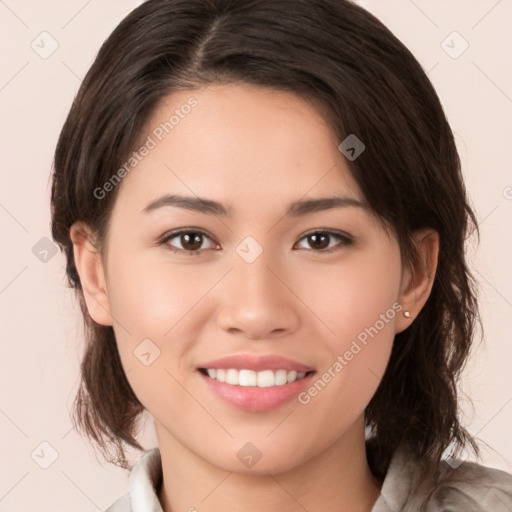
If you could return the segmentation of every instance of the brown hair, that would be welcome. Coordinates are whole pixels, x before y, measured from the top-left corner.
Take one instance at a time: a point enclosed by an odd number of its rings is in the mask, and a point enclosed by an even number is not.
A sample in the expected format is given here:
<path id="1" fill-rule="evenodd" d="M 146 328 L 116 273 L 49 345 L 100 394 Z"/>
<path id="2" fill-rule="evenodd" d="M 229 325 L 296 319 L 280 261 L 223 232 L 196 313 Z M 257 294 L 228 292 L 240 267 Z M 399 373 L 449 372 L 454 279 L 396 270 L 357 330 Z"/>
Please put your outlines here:
<path id="1" fill-rule="evenodd" d="M 79 299 L 87 333 L 86 349 L 81 366 L 81 384 L 74 404 L 75 424 L 94 440 L 107 457 L 110 444 L 116 449 L 116 463 L 127 468 L 124 445 L 143 450 L 135 438 L 135 424 L 144 408 L 129 385 L 120 361 L 113 328 L 96 324 L 88 314 L 74 262 L 69 230 L 74 221 L 82 220 L 92 228 L 101 249 L 119 186 L 99 201 L 93 191 L 104 184 L 126 160 L 159 102 L 173 91 L 197 88 L 214 82 L 233 83 L 239 81 L 291 92 L 316 103 L 340 142 L 353 133 L 366 145 L 366 150 L 348 166 L 372 210 L 396 234 L 404 264 L 410 264 L 417 257 L 411 235 L 417 229 L 430 226 L 440 234 L 439 260 L 431 295 L 411 327 L 395 336 L 391 357 L 383 379 L 365 411 L 367 426 L 372 428 L 380 455 L 388 462 L 400 442 L 407 445 L 431 468 L 436 468 L 444 451 L 452 442 L 459 450 L 469 444 L 478 455 L 479 450 L 472 437 L 460 424 L 457 386 L 461 371 L 470 352 L 475 324 L 479 319 L 473 279 L 465 263 L 464 244 L 467 236 L 478 229 L 475 216 L 468 204 L 454 138 L 437 95 L 421 66 L 407 49 L 382 23 L 362 8 L 343 0 L 148 0 L 128 15 L 106 40 L 81 85 L 62 130 L 56 147 L 52 188 L 52 236 L 67 256 L 67 276 Z"/>

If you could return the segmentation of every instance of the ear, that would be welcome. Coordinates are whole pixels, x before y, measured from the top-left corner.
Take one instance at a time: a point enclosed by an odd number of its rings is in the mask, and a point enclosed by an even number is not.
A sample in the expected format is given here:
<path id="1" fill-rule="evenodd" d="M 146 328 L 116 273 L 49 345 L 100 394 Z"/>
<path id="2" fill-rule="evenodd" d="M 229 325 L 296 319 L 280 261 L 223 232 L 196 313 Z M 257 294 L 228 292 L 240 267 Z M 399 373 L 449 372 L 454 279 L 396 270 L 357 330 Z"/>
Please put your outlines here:
<path id="1" fill-rule="evenodd" d="M 395 325 L 395 333 L 402 332 L 412 323 L 423 307 L 431 293 L 437 267 L 439 250 L 439 234 L 434 230 L 430 228 L 425 228 L 414 233 L 413 237 L 418 253 L 418 259 L 412 264 L 412 268 L 405 269 L 402 276 L 399 301 L 403 308 L 397 318 Z M 410 317 L 405 317 L 403 311 L 409 311 Z"/>
<path id="2" fill-rule="evenodd" d="M 82 222 L 75 222 L 70 229 L 70 237 L 73 244 L 73 250 L 75 266 L 79 275 L 88 311 L 93 320 L 99 324 L 108 326 L 113 325 L 108 297 L 105 275 L 101 255 L 92 242 L 91 230 Z"/>

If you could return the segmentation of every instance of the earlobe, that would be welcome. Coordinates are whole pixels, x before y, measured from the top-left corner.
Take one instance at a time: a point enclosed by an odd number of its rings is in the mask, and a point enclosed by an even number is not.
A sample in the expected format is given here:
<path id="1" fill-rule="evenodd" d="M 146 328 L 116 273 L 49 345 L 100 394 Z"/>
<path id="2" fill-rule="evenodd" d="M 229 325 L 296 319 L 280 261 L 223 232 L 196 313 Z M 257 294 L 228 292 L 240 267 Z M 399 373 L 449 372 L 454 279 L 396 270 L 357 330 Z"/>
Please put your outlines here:
<path id="1" fill-rule="evenodd" d="M 75 222 L 70 229 L 70 238 L 73 244 L 73 250 L 75 266 L 78 273 L 84 294 L 84 298 L 90 315 L 94 321 L 101 325 L 110 326 L 113 324 L 111 315 L 104 270 L 101 255 L 93 243 L 90 230 L 83 222 Z"/>
<path id="2" fill-rule="evenodd" d="M 425 304 L 431 292 L 437 267 L 439 248 L 439 234 L 434 230 L 430 228 L 420 230 L 414 233 L 413 237 L 415 242 L 418 254 L 418 258 L 411 268 L 405 269 L 403 275 L 399 302 L 402 304 L 402 312 L 397 318 L 395 325 L 395 333 L 398 333 L 406 329 L 414 320 Z"/>

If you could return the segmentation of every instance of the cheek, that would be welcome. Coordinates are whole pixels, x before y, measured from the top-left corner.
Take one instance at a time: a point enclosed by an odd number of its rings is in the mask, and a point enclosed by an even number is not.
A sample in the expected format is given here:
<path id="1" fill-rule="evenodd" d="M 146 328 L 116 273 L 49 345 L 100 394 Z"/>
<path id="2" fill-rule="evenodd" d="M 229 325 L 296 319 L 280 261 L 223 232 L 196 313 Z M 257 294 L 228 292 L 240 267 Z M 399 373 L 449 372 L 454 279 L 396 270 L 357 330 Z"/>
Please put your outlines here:
<path id="1" fill-rule="evenodd" d="M 189 341 L 198 338 L 195 328 L 205 319 L 198 317 L 202 308 L 195 306 L 213 285 L 213 277 L 202 276 L 197 266 L 191 265 L 176 266 L 169 263 L 165 256 L 151 261 L 134 251 L 130 251 L 119 244 L 109 254 L 109 270 L 108 275 L 109 303 L 114 323 L 114 329 L 121 360 L 129 381 L 137 395 L 151 389 L 170 377 L 166 370 L 174 373 L 176 367 L 187 363 L 186 353 L 194 343 Z M 122 253 L 130 254 L 130 258 L 121 258 Z"/>
<path id="2" fill-rule="evenodd" d="M 180 329 L 182 322 L 187 323 L 191 313 L 196 320 L 201 311 L 200 302 L 223 274 L 219 269 L 213 270 L 206 265 L 172 264 L 163 252 L 163 257 L 148 261 L 147 257 L 134 255 L 117 265 L 112 265 L 113 270 L 109 274 L 109 286 L 112 291 L 109 295 L 109 301 L 112 313 L 116 321 L 122 324 L 137 337 L 147 337 L 162 341 L 167 336 L 171 336 Z"/>
<path id="3" fill-rule="evenodd" d="M 338 265 L 325 265 L 316 269 L 313 278 L 311 273 L 304 273 L 301 278 L 304 300 L 313 312 L 324 324 L 325 338 L 332 350 L 341 351 L 346 345 L 347 341 L 357 337 L 362 332 L 378 323 L 377 327 L 387 336 L 393 326 L 399 295 L 401 272 L 401 266 L 398 247 L 381 245 L 375 249 L 352 254 Z M 392 320 L 382 325 L 381 315 L 385 315 L 385 320 Z"/>
<path id="4" fill-rule="evenodd" d="M 344 266 L 324 268 L 316 276 L 317 287 L 308 293 L 308 303 L 323 323 L 323 355 L 317 378 L 303 396 L 301 402 L 317 414 L 321 422 L 326 420 L 324 413 L 330 415 L 334 411 L 345 411 L 350 416 L 362 412 L 375 392 L 385 371 L 393 345 L 395 320 L 401 309 L 398 301 L 400 284 L 401 266 L 398 247 L 387 248 L 371 251 L 359 255 Z"/>

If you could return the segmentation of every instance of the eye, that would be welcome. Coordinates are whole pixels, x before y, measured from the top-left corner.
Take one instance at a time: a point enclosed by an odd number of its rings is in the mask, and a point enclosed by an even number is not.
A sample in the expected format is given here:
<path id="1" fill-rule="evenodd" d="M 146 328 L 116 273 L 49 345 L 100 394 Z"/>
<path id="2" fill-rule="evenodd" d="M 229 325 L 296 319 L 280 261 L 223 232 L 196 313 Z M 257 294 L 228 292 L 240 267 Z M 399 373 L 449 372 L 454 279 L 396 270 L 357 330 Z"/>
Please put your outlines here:
<path id="1" fill-rule="evenodd" d="M 180 252 L 190 256 L 199 255 L 203 249 L 212 249 L 216 245 L 212 243 L 207 247 L 202 247 L 205 239 L 212 241 L 212 237 L 203 231 L 198 229 L 188 228 L 166 234 L 158 243 L 158 245 L 165 245 L 170 248 L 173 252 Z M 314 252 L 328 253 L 340 250 L 346 246 L 352 245 L 354 241 L 352 237 L 345 233 L 326 230 L 317 230 L 306 234 L 299 241 L 305 240 L 310 245 L 310 249 L 318 249 Z M 175 239 L 180 246 L 178 248 L 170 242 Z M 331 243 L 334 238 L 339 242 L 333 245 Z"/>
<path id="2" fill-rule="evenodd" d="M 340 250 L 345 246 L 353 245 L 354 241 L 350 235 L 344 233 L 324 230 L 321 231 L 317 230 L 307 234 L 300 240 L 306 240 L 309 245 L 314 249 L 320 249 L 316 252 L 328 253 Z M 334 238 L 338 240 L 338 244 L 331 245 L 330 242 Z"/>
<path id="3" fill-rule="evenodd" d="M 182 230 L 170 233 L 166 235 L 159 241 L 159 245 L 167 245 L 174 252 L 180 252 L 192 256 L 197 255 L 201 252 L 204 239 L 212 240 L 210 236 L 201 230 L 196 230 L 188 229 L 186 230 Z M 177 239 L 177 243 L 179 243 L 181 247 L 174 247 L 170 242 L 175 239 Z M 209 247 L 205 248 L 212 248 L 212 243 Z"/>

